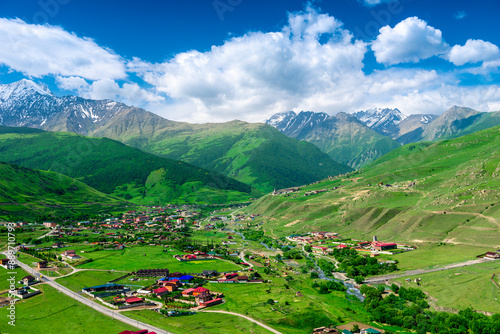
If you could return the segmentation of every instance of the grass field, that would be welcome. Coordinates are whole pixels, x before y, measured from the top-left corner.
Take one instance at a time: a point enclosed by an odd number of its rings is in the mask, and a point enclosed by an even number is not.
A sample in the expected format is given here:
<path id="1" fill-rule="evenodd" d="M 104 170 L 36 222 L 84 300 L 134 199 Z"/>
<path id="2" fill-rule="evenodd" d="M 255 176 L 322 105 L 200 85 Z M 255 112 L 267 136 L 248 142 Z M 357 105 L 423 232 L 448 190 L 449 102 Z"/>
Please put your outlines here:
<path id="1" fill-rule="evenodd" d="M 16 303 L 16 327 L 8 325 L 7 320 L 8 308 L 0 308 L 0 332 L 3 334 L 25 334 L 29 333 L 58 334 L 72 334 L 76 333 L 95 334 L 109 333 L 114 334 L 126 330 L 136 330 L 120 322 L 104 315 L 68 297 L 47 285 L 38 286 L 43 293 L 26 300 Z"/>
<path id="2" fill-rule="evenodd" d="M 220 260 L 208 260 L 188 262 L 180 262 L 173 257 L 173 255 L 182 253 L 175 251 L 171 251 L 164 252 L 162 247 L 156 246 L 140 247 L 127 248 L 124 250 L 108 250 L 81 254 L 86 257 L 94 259 L 94 261 L 80 266 L 78 268 L 86 268 L 128 271 L 133 271 L 141 269 L 145 269 L 168 268 L 171 272 L 196 273 L 200 273 L 204 270 L 216 270 L 220 272 L 239 270 L 241 268 L 235 264 Z"/>
<path id="3" fill-rule="evenodd" d="M 431 296 L 437 299 L 436 306 L 457 309 L 464 309 L 470 306 L 477 310 L 500 313 L 500 288 L 496 287 L 490 279 L 493 273 L 500 274 L 500 261 L 493 261 L 491 262 L 461 268 L 419 275 L 422 280 L 420 288 Z M 402 278 L 396 280 L 406 286 L 418 287 L 414 282 L 408 283 Z M 500 279 L 497 275 L 496 279 L 498 284 Z"/>
<path id="4" fill-rule="evenodd" d="M 124 312 L 123 314 L 131 318 L 151 324 L 157 327 L 162 328 L 177 334 L 191 333 L 202 334 L 267 334 L 271 332 L 245 319 L 232 315 L 212 313 L 197 313 L 196 315 L 175 317 L 168 318 L 153 311 L 147 310 L 142 311 L 136 311 Z"/>
<path id="5" fill-rule="evenodd" d="M 494 249 L 489 247 L 447 244 L 445 245 L 423 243 L 418 245 L 418 250 L 407 252 L 395 255 L 381 255 L 381 258 L 386 258 L 399 261 L 398 267 L 402 270 L 407 270 L 425 268 L 445 265 L 448 264 L 462 262 L 475 259 L 477 255 L 483 254 Z"/>
<path id="6" fill-rule="evenodd" d="M 89 270 L 77 272 L 69 276 L 58 278 L 57 282 L 73 291 L 78 292 L 83 288 L 88 287 L 104 284 L 110 281 L 120 277 L 125 274 L 122 272 L 116 272 L 100 271 Z"/>
<path id="7" fill-rule="evenodd" d="M 37 267 L 36 262 L 40 262 L 42 260 L 25 253 L 19 252 L 15 254 L 17 254 L 18 258 L 19 261 L 31 267 Z"/>

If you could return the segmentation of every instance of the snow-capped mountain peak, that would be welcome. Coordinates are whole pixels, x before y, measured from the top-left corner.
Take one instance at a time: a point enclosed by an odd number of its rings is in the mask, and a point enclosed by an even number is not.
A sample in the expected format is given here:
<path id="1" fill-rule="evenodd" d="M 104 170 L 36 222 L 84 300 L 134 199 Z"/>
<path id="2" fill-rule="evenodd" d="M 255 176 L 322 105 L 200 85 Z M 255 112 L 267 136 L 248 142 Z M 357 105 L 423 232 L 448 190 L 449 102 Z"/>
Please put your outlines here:
<path id="1" fill-rule="evenodd" d="M 302 111 L 298 114 L 292 111 L 274 114 L 270 119 L 266 121 L 266 124 L 270 125 L 276 128 L 282 132 L 292 135 L 305 130 L 309 128 L 312 128 L 318 124 L 325 121 L 329 116 L 328 114 L 324 113 L 318 113 L 310 111 Z"/>
<path id="2" fill-rule="evenodd" d="M 22 99 L 30 96 L 34 94 L 39 94 L 43 96 L 49 96 L 54 97 L 53 93 L 44 85 L 37 84 L 31 80 L 24 79 L 10 84 L 0 85 L 0 101 L 4 102 L 10 99 Z"/>
<path id="3" fill-rule="evenodd" d="M 293 118 L 296 117 L 296 113 L 293 111 L 286 111 L 288 112 L 277 113 L 275 114 L 270 118 L 266 121 L 266 124 L 276 127 L 280 124 L 285 121 Z"/>
<path id="4" fill-rule="evenodd" d="M 73 131 L 84 134 L 88 129 L 93 128 L 95 124 L 106 121 L 123 109 L 128 108 L 126 105 L 109 100 L 89 100 L 74 96 L 57 97 L 44 85 L 38 84 L 30 80 L 25 79 L 5 85 L 0 85 L 0 125 L 13 126 L 24 126 L 50 129 L 55 126 L 57 129 Z"/>
<path id="5" fill-rule="evenodd" d="M 370 128 L 380 133 L 384 134 L 388 134 L 392 132 L 393 128 L 407 118 L 408 116 L 402 113 L 399 109 L 395 108 L 373 108 L 364 111 L 360 111 L 353 113 L 353 115 Z"/>

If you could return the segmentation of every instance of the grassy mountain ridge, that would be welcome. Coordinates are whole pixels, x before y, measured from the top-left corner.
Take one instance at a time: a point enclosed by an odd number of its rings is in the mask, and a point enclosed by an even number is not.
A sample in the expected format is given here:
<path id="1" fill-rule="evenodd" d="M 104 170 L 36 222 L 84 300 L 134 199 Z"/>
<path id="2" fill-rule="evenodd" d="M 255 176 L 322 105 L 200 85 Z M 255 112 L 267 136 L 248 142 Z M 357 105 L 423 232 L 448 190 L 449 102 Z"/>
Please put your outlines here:
<path id="1" fill-rule="evenodd" d="M 247 208 L 248 212 L 263 214 L 264 228 L 281 235 L 314 230 L 327 230 L 339 232 L 346 236 L 368 239 L 374 234 L 385 240 L 392 240 L 412 243 L 429 242 L 443 242 L 500 247 L 500 126 L 457 138 L 433 143 L 416 143 L 403 146 L 378 159 L 362 170 L 345 177 L 326 181 L 305 187 L 290 197 L 266 195 Z M 327 189 L 327 191 L 312 196 L 303 196 L 306 191 Z"/>
<path id="2" fill-rule="evenodd" d="M 25 219 L 56 216 L 77 216 L 81 214 L 93 215 L 100 212 L 123 208 L 129 203 L 119 198 L 102 193 L 78 181 L 64 175 L 52 172 L 34 170 L 6 163 L 0 161 L 0 219 Z"/>
<path id="3" fill-rule="evenodd" d="M 214 172 L 202 169 L 186 163 L 156 156 L 107 138 L 93 138 L 65 132 L 40 132 L 20 131 L 16 127 L 10 133 L 8 128 L 0 128 L 0 160 L 5 161 L 29 168 L 56 171 L 77 179 L 94 188 L 105 193 L 113 194 L 138 203 L 150 204 L 173 201 L 188 201 L 194 192 L 205 194 L 204 198 L 196 196 L 201 202 L 223 202 L 229 200 L 245 200 L 259 194 L 247 185 Z M 162 177 L 152 177 L 152 173 L 161 170 L 154 175 Z M 225 191 L 232 193 L 230 197 Z M 194 184 L 198 187 L 188 186 Z M 157 191 L 161 187 L 162 192 Z"/>
<path id="4" fill-rule="evenodd" d="M 153 154 L 183 161 L 222 173 L 242 182 L 249 184 L 263 191 L 309 183 L 328 176 L 348 172 L 350 168 L 335 162 L 313 145 L 285 136 L 275 129 L 265 124 L 234 121 L 223 123 L 192 124 L 170 121 L 140 109 L 126 110 L 115 117 L 113 121 L 94 132 L 93 136 L 111 138 Z"/>

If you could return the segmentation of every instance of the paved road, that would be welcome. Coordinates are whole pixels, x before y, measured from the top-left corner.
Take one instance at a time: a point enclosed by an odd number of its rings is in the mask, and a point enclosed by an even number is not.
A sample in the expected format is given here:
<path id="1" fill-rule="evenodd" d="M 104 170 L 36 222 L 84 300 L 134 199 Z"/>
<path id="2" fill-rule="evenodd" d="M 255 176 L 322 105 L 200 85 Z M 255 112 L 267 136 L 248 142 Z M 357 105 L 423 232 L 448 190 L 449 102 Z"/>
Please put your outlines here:
<path id="1" fill-rule="evenodd" d="M 148 329 L 149 331 L 153 331 L 159 334 L 175 334 L 159 328 L 150 325 L 127 317 L 116 311 L 107 308 L 86 298 L 67 288 L 49 278 L 44 275 L 42 279 L 39 273 L 20 261 L 17 261 L 17 264 L 23 269 L 34 276 L 38 277 L 42 282 L 46 283 L 59 291 L 72 298 L 106 315 L 123 322 L 133 327 L 140 329 Z"/>
<path id="2" fill-rule="evenodd" d="M 52 234 L 54 231 L 52 228 L 49 232 L 37 238 L 37 239 L 41 239 Z"/>
<path id="3" fill-rule="evenodd" d="M 396 274 L 380 276 L 372 278 L 365 280 L 365 283 L 373 284 L 374 283 L 382 283 L 388 280 L 398 278 L 423 274 L 433 272 L 441 271 L 458 268 L 478 264 L 488 262 L 493 260 L 483 259 L 472 260 L 448 265 L 442 267 L 430 269 L 422 269 L 410 270 L 405 272 L 401 274 Z"/>
<path id="4" fill-rule="evenodd" d="M 268 330 L 273 333 L 278 334 L 284 334 L 262 323 L 247 316 L 236 313 L 226 311 L 207 310 L 201 312 L 212 313 L 219 313 L 228 314 L 240 317 L 250 321 Z"/>

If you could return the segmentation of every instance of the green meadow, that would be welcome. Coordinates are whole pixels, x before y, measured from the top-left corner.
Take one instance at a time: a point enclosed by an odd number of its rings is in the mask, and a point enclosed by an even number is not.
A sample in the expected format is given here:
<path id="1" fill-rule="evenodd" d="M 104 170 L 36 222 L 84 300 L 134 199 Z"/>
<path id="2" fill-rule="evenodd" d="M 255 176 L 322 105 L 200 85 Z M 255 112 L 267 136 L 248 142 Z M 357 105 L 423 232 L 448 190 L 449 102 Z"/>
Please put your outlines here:
<path id="1" fill-rule="evenodd" d="M 88 287 L 104 284 L 110 281 L 120 277 L 125 274 L 122 272 L 101 271 L 93 270 L 86 270 L 77 272 L 69 276 L 58 278 L 57 282 L 75 292 L 80 292 L 83 288 Z"/>
<path id="2" fill-rule="evenodd" d="M 100 269 L 124 271 L 135 271 L 141 269 L 146 269 L 167 268 L 172 272 L 195 273 L 200 273 L 204 270 L 216 270 L 221 272 L 238 270 L 242 268 L 232 263 L 221 260 L 204 260 L 188 262 L 181 262 L 175 259 L 172 255 L 183 254 L 177 251 L 168 251 L 171 248 L 166 248 L 167 252 L 164 252 L 164 248 L 160 246 L 148 246 L 146 247 L 133 247 L 122 250 L 106 250 L 81 254 L 84 257 L 93 259 L 95 261 L 78 266 L 78 268 L 87 269 Z"/>
<path id="3" fill-rule="evenodd" d="M 414 282 L 406 282 L 404 277 L 396 280 L 405 286 L 417 287 L 428 293 L 432 297 L 436 299 L 434 303 L 439 307 L 458 309 L 463 309 L 470 307 L 476 310 L 498 313 L 500 313 L 500 289 L 490 280 L 493 274 L 500 275 L 500 262 L 499 260 L 472 266 L 419 275 L 418 277 L 422 279 L 419 286 Z M 500 277 L 496 275 L 496 281 L 500 286 Z M 410 278 L 416 278 L 415 275 Z"/>
<path id="4" fill-rule="evenodd" d="M 148 323 L 176 334 L 194 333 L 199 334 L 267 334 L 271 332 L 247 320 L 237 316 L 225 314 L 211 313 L 205 313 L 201 312 L 194 315 L 173 317 L 166 317 L 156 312 L 149 310 L 133 311 L 123 312 L 124 315 L 137 320 Z"/>
<path id="5" fill-rule="evenodd" d="M 421 243 L 423 244 L 418 244 L 417 250 L 393 255 L 388 255 L 382 254 L 380 258 L 384 258 L 399 261 L 398 268 L 403 271 L 408 270 L 429 268 L 467 261 L 477 259 L 477 256 L 485 253 L 489 251 L 494 251 L 495 249 L 491 247 L 487 247 L 463 245 L 447 244 Z"/>

